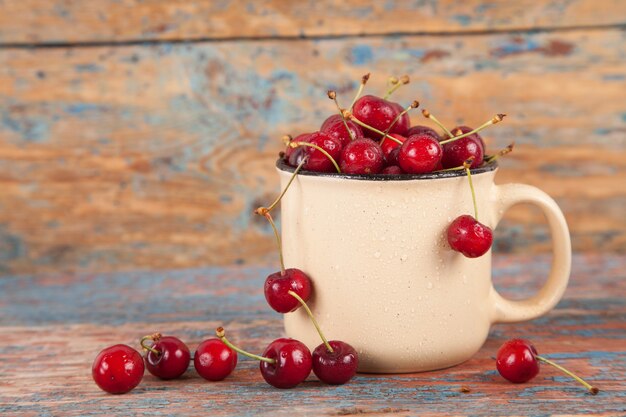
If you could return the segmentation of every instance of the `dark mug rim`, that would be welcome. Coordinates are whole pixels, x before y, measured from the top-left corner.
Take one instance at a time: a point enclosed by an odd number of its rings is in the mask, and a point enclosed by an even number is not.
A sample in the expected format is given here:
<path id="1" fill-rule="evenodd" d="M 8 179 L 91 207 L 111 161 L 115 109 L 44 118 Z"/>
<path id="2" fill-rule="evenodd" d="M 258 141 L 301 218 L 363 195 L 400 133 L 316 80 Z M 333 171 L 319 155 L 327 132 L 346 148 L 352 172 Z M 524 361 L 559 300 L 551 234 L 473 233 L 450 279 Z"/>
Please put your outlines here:
<path id="1" fill-rule="evenodd" d="M 426 180 L 458 177 L 465 176 L 465 170 L 444 171 L 421 174 L 416 174 L 386 175 L 380 174 L 368 175 L 364 174 L 330 173 L 310 171 L 301 169 L 298 174 L 299 175 L 316 177 L 337 178 L 349 180 L 391 181 Z M 490 163 L 471 169 L 471 174 L 476 175 L 496 170 L 499 166 L 495 160 Z M 281 157 L 276 161 L 276 166 L 279 170 L 287 172 L 295 172 L 295 167 L 288 165 Z"/>

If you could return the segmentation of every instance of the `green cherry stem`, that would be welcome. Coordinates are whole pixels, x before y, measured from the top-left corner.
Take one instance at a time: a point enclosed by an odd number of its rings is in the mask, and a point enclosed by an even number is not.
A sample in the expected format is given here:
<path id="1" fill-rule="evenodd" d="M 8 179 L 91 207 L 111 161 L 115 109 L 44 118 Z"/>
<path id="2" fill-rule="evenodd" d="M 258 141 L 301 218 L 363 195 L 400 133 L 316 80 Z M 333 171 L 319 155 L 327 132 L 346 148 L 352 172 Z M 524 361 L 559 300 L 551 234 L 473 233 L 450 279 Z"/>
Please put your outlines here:
<path id="1" fill-rule="evenodd" d="M 265 212 L 270 212 L 281 200 L 284 195 L 291 185 L 293 181 L 306 162 L 308 158 L 306 156 L 299 164 L 294 171 L 290 179 L 285 187 L 275 201 L 268 207 L 260 207 L 255 210 L 255 214 L 265 215 Z"/>
<path id="2" fill-rule="evenodd" d="M 600 390 L 596 387 L 591 385 L 570 371 L 546 358 L 536 355 L 536 359 L 540 361 L 550 365 L 558 369 L 564 373 L 571 377 L 580 383 L 587 388 L 587 389 L 592 395 L 596 395 Z"/>
<path id="3" fill-rule="evenodd" d="M 513 142 L 506 147 L 495 154 L 487 157 L 485 158 L 484 162 L 488 164 L 509 153 L 512 152 L 515 143 Z"/>
<path id="4" fill-rule="evenodd" d="M 450 138 L 454 137 L 454 136 L 441 122 L 426 109 L 422 109 L 422 115 L 426 118 L 427 118 L 431 120 L 441 128 Z"/>
<path id="5" fill-rule="evenodd" d="M 446 144 L 471 135 L 480 131 L 491 125 L 497 124 L 502 121 L 506 114 L 498 114 L 477 128 L 469 132 L 457 136 L 451 135 L 451 138 L 440 142 L 440 145 L 444 145 Z"/>
<path id="6" fill-rule="evenodd" d="M 143 350 L 149 351 L 156 355 L 160 355 L 161 353 L 160 351 L 156 349 L 151 346 L 146 345 L 146 341 L 150 340 L 154 343 L 158 341 L 161 337 L 161 333 L 155 333 L 151 335 L 147 335 L 141 338 L 140 343 L 141 346 Z"/>
<path id="7" fill-rule="evenodd" d="M 409 106 L 396 116 L 396 117 L 384 132 L 384 135 L 379 144 L 382 145 L 382 144 L 386 138 L 391 137 L 389 136 L 388 136 L 390 131 L 400 118 L 405 114 L 412 109 L 419 107 L 419 103 L 416 99 Z"/>
<path id="8" fill-rule="evenodd" d="M 346 117 L 362 127 L 363 127 L 381 135 L 382 135 L 383 139 L 387 138 L 399 144 L 400 145 L 402 145 L 402 142 L 395 138 L 377 129 L 366 124 L 355 117 L 350 111 L 346 110 L 344 110 L 344 117 Z"/>
<path id="9" fill-rule="evenodd" d="M 289 290 L 288 293 L 289 294 L 298 300 L 307 313 L 318 333 L 323 342 L 330 353 L 333 353 L 334 351 L 330 344 L 329 344 L 322 331 L 312 312 L 306 303 L 298 294 L 291 290 Z"/>
<path id="10" fill-rule="evenodd" d="M 304 146 L 313 148 L 319 151 L 327 157 L 331 162 L 334 166 L 338 173 L 341 173 L 340 167 L 334 159 L 327 151 L 320 147 L 314 144 L 306 142 L 297 142 L 291 141 L 290 143 L 289 141 L 289 146 L 293 147 Z"/>
<path id="11" fill-rule="evenodd" d="M 411 81 L 410 80 L 408 75 L 404 75 L 398 79 L 394 77 L 392 77 L 392 84 L 391 88 L 388 89 L 386 93 L 383 97 L 383 99 L 387 99 L 398 89 L 402 86 L 407 84 Z"/>
<path id="12" fill-rule="evenodd" d="M 370 75 L 370 73 L 368 73 L 362 76 L 360 85 L 354 98 L 351 103 L 349 108 L 352 109 L 354 105 L 362 93 L 365 86 L 369 79 Z"/>
<path id="13" fill-rule="evenodd" d="M 266 362 L 272 364 L 277 364 L 275 359 L 268 358 L 250 353 L 234 345 L 227 339 L 225 335 L 225 331 L 223 327 L 218 327 L 216 330 L 216 336 L 227 346 L 231 349 L 243 355 L 257 360 Z"/>
<path id="14" fill-rule="evenodd" d="M 467 174 L 471 191 L 472 199 L 474 207 L 475 218 L 477 222 L 478 220 L 478 213 L 476 200 L 471 173 L 470 167 L 473 162 L 474 158 L 472 157 L 463 162 L 463 167 Z"/>
<path id="15" fill-rule="evenodd" d="M 269 211 L 263 213 L 264 217 L 268 220 L 273 230 L 276 240 L 278 248 L 281 271 L 281 275 L 285 275 L 284 257 L 283 259 L 282 242 L 278 230 Z"/>
<path id="16" fill-rule="evenodd" d="M 338 110 L 345 128 L 349 135 L 351 140 L 355 139 L 351 131 L 348 126 L 345 118 L 343 114 L 343 111 L 339 105 L 336 98 L 336 92 L 330 89 L 327 93 L 328 97 L 332 100 L 333 100 Z"/>

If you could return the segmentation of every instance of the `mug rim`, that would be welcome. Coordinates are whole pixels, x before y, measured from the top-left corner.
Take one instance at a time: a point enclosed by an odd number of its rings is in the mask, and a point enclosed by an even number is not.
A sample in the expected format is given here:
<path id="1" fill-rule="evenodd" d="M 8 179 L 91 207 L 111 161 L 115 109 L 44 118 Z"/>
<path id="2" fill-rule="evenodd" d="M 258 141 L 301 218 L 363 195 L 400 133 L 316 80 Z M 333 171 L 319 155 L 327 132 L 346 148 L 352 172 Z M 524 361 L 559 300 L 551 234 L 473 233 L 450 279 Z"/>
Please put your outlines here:
<path id="1" fill-rule="evenodd" d="M 465 176 L 465 170 L 443 171 L 420 174 L 396 174 L 392 175 L 376 174 L 371 175 L 365 174 L 354 174 L 331 172 L 331 173 L 302 170 L 298 171 L 298 175 L 317 177 L 333 178 L 351 180 L 389 181 L 427 180 L 449 178 Z M 484 173 L 495 171 L 498 167 L 497 160 L 492 162 L 470 170 L 472 175 L 478 175 Z M 295 167 L 288 165 L 280 156 L 276 162 L 276 168 L 281 171 L 293 173 L 295 171 Z"/>

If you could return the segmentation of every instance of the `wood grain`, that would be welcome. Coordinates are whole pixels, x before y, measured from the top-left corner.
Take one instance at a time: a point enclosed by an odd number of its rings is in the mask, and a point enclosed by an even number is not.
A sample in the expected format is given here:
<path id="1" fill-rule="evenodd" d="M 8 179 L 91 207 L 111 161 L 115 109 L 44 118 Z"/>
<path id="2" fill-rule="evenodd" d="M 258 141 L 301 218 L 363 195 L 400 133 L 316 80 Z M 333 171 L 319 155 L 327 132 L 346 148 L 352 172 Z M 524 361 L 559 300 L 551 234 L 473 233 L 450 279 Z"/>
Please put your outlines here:
<path id="1" fill-rule="evenodd" d="M 163 382 L 148 374 L 133 392 L 120 396 L 106 395 L 91 381 L 91 362 L 101 348 L 120 342 L 137 347 L 140 336 L 158 331 L 182 338 L 192 350 L 219 325 L 225 325 L 233 341 L 256 353 L 282 334 L 281 317 L 266 306 L 262 291 L 262 280 L 271 269 L 255 267 L 240 267 L 109 274 L 50 274 L 0 279 L 0 413 L 9 416 L 64 415 L 116 416 L 145 415 L 227 416 L 358 415 L 390 416 L 491 415 L 620 415 L 626 412 L 626 353 L 624 349 L 626 314 L 626 281 L 623 272 L 626 265 L 625 256 L 576 255 L 569 289 L 556 309 L 544 317 L 528 323 L 494 326 L 485 345 L 471 360 L 450 369 L 417 374 L 385 375 L 360 374 L 347 385 L 336 387 L 321 385 L 312 374 L 305 383 L 292 390 L 276 390 L 263 382 L 256 363 L 242 358 L 235 372 L 223 382 L 207 383 L 190 368 L 182 380 Z M 601 389 L 598 396 L 590 396 L 584 389 L 555 370 L 543 367 L 537 378 L 526 384 L 512 385 L 496 373 L 493 356 L 502 342 L 517 335 L 530 339 L 542 354 L 573 370 Z M 495 258 L 494 278 L 500 292 L 518 298 L 532 295 L 549 269 L 549 257 L 508 255 Z M 468 386 L 471 392 L 462 394 L 461 386 Z"/>
<path id="2" fill-rule="evenodd" d="M 435 0 L 411 2 L 396 0 L 382 2 L 354 0 L 334 1 L 303 1 L 269 0 L 259 1 L 117 0 L 74 1 L 68 0 L 5 0 L 0 3 L 0 44 L 45 44 L 87 42 L 112 42 L 241 38 L 314 37 L 408 33 L 442 33 L 565 28 L 572 27 L 626 25 L 626 4 L 619 0 L 548 0 L 539 2 L 531 0 L 515 1 L 497 0 L 493 1 L 477 0 L 459 2 L 454 0 Z"/>
<path id="3" fill-rule="evenodd" d="M 270 229 L 249 213 L 260 204 L 268 204 L 279 191 L 273 165 L 283 134 L 314 130 L 334 108 L 324 96 L 329 87 L 338 90 L 341 103 L 350 101 L 362 73 L 374 73 L 368 92 L 381 92 L 388 74 L 409 73 L 414 83 L 397 92 L 396 99 L 405 104 L 416 98 L 449 125 L 457 123 L 478 124 L 500 111 L 510 114 L 506 121 L 485 133 L 489 149 L 496 150 L 515 140 L 517 150 L 501 164 L 499 182 L 516 181 L 537 185 L 556 198 L 570 222 L 575 250 L 625 251 L 626 221 L 623 210 L 626 199 L 626 109 L 623 99 L 626 83 L 623 31 L 600 32 L 583 31 L 549 34 L 430 37 L 412 36 L 375 39 L 266 41 L 38 49 L 0 49 L 0 61 L 12 64 L 0 68 L 0 238 L 0 271 L 6 274 L 50 270 L 102 270 L 133 267 L 164 268 L 237 262 L 266 263 L 275 259 Z M 535 213 L 515 208 L 499 231 L 499 248 L 508 251 L 545 251 L 549 242 L 542 218 Z M 414 116 L 415 124 L 425 120 Z"/>

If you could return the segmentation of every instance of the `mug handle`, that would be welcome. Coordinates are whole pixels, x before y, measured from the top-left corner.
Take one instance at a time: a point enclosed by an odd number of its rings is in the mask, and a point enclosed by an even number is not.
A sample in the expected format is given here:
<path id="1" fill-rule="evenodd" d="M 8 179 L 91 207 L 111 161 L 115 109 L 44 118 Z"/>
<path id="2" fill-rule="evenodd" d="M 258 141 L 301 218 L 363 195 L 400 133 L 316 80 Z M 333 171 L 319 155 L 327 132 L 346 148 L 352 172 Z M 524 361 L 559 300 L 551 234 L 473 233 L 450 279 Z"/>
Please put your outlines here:
<path id="1" fill-rule="evenodd" d="M 530 320 L 543 315 L 552 309 L 562 297 L 567 285 L 571 269 L 571 242 L 567 224 L 562 212 L 553 199 L 544 192 L 535 187 L 522 184 L 503 184 L 495 187 L 495 195 L 496 199 L 494 217 L 497 226 L 505 211 L 514 205 L 521 203 L 529 203 L 538 206 L 547 218 L 552 239 L 553 256 L 550 274 L 546 282 L 536 295 L 523 300 L 511 300 L 503 297 L 491 286 L 490 297 L 493 306 L 492 317 L 492 323 L 506 323 Z"/>

